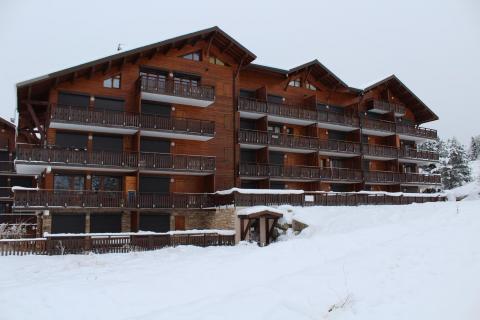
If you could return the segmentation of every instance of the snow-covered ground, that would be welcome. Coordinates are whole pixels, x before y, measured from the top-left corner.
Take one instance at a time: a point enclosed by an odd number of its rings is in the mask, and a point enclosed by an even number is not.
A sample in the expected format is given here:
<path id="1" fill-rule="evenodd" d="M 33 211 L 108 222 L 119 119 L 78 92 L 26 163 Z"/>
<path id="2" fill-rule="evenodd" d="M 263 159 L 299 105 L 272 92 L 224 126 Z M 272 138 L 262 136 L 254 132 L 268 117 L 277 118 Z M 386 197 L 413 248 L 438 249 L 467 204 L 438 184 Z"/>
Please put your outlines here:
<path id="1" fill-rule="evenodd" d="M 466 200 L 480 200 L 480 160 L 470 161 L 470 165 L 472 177 L 472 181 L 461 186 L 450 190 L 446 190 L 446 194 L 454 196 L 450 198 L 464 198 L 464 196 Z"/>
<path id="2" fill-rule="evenodd" d="M 378 320 L 393 319 L 478 320 L 480 315 L 480 201 L 474 201 L 422 204 L 406 206 L 279 208 L 311 226 L 297 236 L 292 236 L 262 249 L 252 244 L 243 244 L 233 247 L 180 247 L 142 253 L 91 255 L 0 257 L 0 319 L 174 319 L 359 319 Z"/>

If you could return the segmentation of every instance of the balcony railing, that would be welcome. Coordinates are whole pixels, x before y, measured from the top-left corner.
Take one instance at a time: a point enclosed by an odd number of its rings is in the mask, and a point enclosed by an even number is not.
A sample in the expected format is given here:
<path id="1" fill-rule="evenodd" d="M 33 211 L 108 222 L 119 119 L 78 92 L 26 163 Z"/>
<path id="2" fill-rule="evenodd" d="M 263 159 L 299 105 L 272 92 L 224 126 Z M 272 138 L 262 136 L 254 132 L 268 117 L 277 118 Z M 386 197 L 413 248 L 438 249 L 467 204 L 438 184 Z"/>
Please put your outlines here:
<path id="1" fill-rule="evenodd" d="M 318 139 L 313 137 L 304 136 L 296 135 L 282 134 L 270 132 L 251 130 L 241 129 L 239 132 L 239 143 L 249 144 L 268 145 L 279 147 L 299 149 L 305 149 L 316 150 L 318 147 Z"/>
<path id="2" fill-rule="evenodd" d="M 209 135 L 213 136 L 215 132 L 215 122 L 195 119 L 166 117 L 152 114 L 112 111 L 110 110 L 88 110 L 87 107 L 77 107 L 58 105 L 52 105 L 51 122 L 63 122 L 84 125 L 91 125 L 111 127 L 115 127 L 156 130 L 170 131 L 178 133 Z"/>
<path id="3" fill-rule="evenodd" d="M 260 113 L 267 114 L 274 116 L 299 119 L 313 122 L 337 124 L 340 125 L 358 127 L 358 118 L 340 113 L 324 111 L 319 111 L 307 108 L 303 106 L 299 105 L 282 104 L 262 101 L 254 99 L 240 97 L 238 101 L 238 107 L 239 111 Z"/>
<path id="4" fill-rule="evenodd" d="M 240 129 L 238 138 L 240 143 L 246 144 L 267 145 L 286 148 L 297 149 L 306 149 L 314 151 L 334 152 L 343 153 L 349 153 L 356 154 L 360 152 L 360 144 L 346 141 L 328 140 L 321 140 L 315 137 L 295 135 L 283 134 L 261 131 L 242 129 Z"/>
<path id="5" fill-rule="evenodd" d="M 14 208 L 42 207 L 46 208 L 53 207 L 72 207 L 95 208 L 138 208 L 142 209 L 159 208 L 204 208 L 214 206 L 214 202 L 211 194 L 163 193 L 129 193 L 114 191 L 94 191 L 84 190 L 80 191 L 64 190 L 16 190 L 14 194 Z"/>
<path id="6" fill-rule="evenodd" d="M 395 123 L 393 122 L 362 117 L 361 120 L 362 128 L 377 131 L 382 131 L 389 132 L 393 134 L 395 133 Z"/>
<path id="7" fill-rule="evenodd" d="M 245 163 L 241 163 L 239 173 L 240 176 L 268 178 L 308 179 L 309 180 L 343 180 L 355 182 L 362 180 L 362 173 L 358 170 L 339 168 L 323 168 L 311 166 L 288 166 L 268 164 Z"/>
<path id="8" fill-rule="evenodd" d="M 397 158 L 398 156 L 398 149 L 394 147 L 381 145 L 367 144 L 363 144 L 362 149 L 363 154 L 367 156 L 377 157 L 384 158 Z"/>
<path id="9" fill-rule="evenodd" d="M 332 152 L 344 153 L 353 154 L 359 154 L 360 152 L 360 144 L 358 143 L 346 141 L 334 140 L 320 140 L 319 143 L 319 151 Z"/>
<path id="10" fill-rule="evenodd" d="M 439 159 L 439 154 L 435 152 L 416 150 L 418 149 L 404 148 L 399 150 L 399 158 L 410 159 L 422 160 L 429 161 L 438 161 Z"/>
<path id="11" fill-rule="evenodd" d="M 433 129 L 426 128 L 407 124 L 398 123 L 396 124 L 397 134 L 401 134 L 411 136 L 428 139 L 436 139 L 437 137 L 437 131 Z"/>
<path id="12" fill-rule="evenodd" d="M 140 168 L 151 169 L 164 170 L 164 169 L 176 171 L 195 171 L 202 172 L 207 171 L 211 172 L 215 171 L 215 157 L 186 155 L 180 155 L 156 153 L 140 153 L 140 159 L 139 166 Z"/>
<path id="13" fill-rule="evenodd" d="M 99 151 L 72 150 L 51 148 L 45 148 L 34 146 L 19 146 L 17 150 L 17 160 L 22 161 L 39 163 L 66 165 L 78 167 L 82 166 L 91 167 L 113 167 L 133 169 L 139 168 L 157 170 L 198 172 L 213 172 L 215 169 L 215 157 L 190 155 L 183 155 L 159 153 Z"/>
<path id="14" fill-rule="evenodd" d="M 215 92 L 214 88 L 210 86 L 190 85 L 185 84 L 169 79 L 165 79 L 164 77 L 150 76 L 140 76 L 141 89 L 142 91 L 152 93 L 166 95 L 176 96 L 186 98 L 213 101 L 215 98 Z"/>
<path id="15" fill-rule="evenodd" d="M 380 113 L 388 113 L 393 112 L 397 115 L 405 115 L 406 111 L 406 108 L 402 105 L 394 103 L 390 103 L 385 101 L 375 100 L 370 100 L 367 106 L 371 108 L 370 110 L 376 111 Z"/>
<path id="16" fill-rule="evenodd" d="M 89 152 L 85 150 L 75 150 L 52 148 L 48 147 L 44 148 L 36 146 L 20 145 L 17 148 L 17 161 L 37 162 L 42 162 L 50 164 L 60 164 L 72 166 L 97 166 L 138 168 L 138 156 L 136 153 L 126 152 L 102 151 L 95 151 Z"/>
<path id="17" fill-rule="evenodd" d="M 423 174 L 413 173 L 405 173 L 382 171 L 369 171 L 365 173 L 365 181 L 368 183 L 381 183 L 404 184 L 441 184 L 441 179 L 440 175 Z"/>

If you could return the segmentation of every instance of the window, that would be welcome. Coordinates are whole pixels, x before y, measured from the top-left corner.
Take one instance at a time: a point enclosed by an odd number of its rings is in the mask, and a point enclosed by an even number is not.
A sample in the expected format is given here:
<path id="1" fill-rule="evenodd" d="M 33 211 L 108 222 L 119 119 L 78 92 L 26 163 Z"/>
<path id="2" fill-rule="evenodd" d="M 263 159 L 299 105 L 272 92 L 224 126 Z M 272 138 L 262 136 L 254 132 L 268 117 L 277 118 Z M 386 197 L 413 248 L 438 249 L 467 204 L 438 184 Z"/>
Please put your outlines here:
<path id="1" fill-rule="evenodd" d="M 123 150 L 123 137 L 121 136 L 112 136 L 94 135 L 93 138 L 93 150 L 96 151 L 111 151 L 122 152 Z"/>
<path id="2" fill-rule="evenodd" d="M 71 149 L 75 150 L 76 149 L 83 150 L 87 150 L 88 135 L 86 134 L 72 133 L 61 132 L 57 132 L 56 135 L 56 140 L 55 144 L 58 148 Z"/>
<path id="3" fill-rule="evenodd" d="M 113 76 L 104 80 L 103 85 L 103 87 L 108 88 L 112 88 L 119 89 L 120 87 L 121 79 L 121 75 L 119 74 L 114 76 Z"/>
<path id="4" fill-rule="evenodd" d="M 80 191 L 84 189 L 84 176 L 70 175 L 55 175 L 54 178 L 54 189 L 57 190 L 73 190 Z"/>
<path id="5" fill-rule="evenodd" d="M 212 64 L 214 64 L 224 66 L 226 65 L 223 61 L 218 58 L 214 56 L 210 56 L 209 58 L 209 62 Z"/>
<path id="6" fill-rule="evenodd" d="M 317 90 L 317 88 L 309 82 L 307 80 L 306 82 L 306 88 L 310 90 L 315 91 Z"/>
<path id="7" fill-rule="evenodd" d="M 125 106 L 124 108 L 125 101 L 120 99 L 109 98 L 95 97 L 94 108 L 99 110 L 120 111 L 124 111 Z"/>
<path id="8" fill-rule="evenodd" d="M 196 87 L 200 84 L 200 77 L 194 75 L 179 73 L 174 73 L 174 81 L 176 85 L 178 85 Z"/>
<path id="9" fill-rule="evenodd" d="M 122 181 L 121 177 L 115 176 L 102 176 L 94 175 L 92 178 L 92 190 L 97 191 L 121 191 L 122 187 Z"/>
<path id="10" fill-rule="evenodd" d="M 294 79 L 296 80 L 291 80 L 288 85 L 294 87 L 301 87 L 301 80 L 299 79 Z"/>
<path id="11" fill-rule="evenodd" d="M 89 106 L 90 100 L 90 96 L 86 95 L 63 93 L 62 92 L 58 94 L 58 105 L 66 106 L 83 107 L 87 108 Z"/>
<path id="12" fill-rule="evenodd" d="M 200 61 L 201 59 L 201 53 L 200 51 L 196 51 L 196 52 L 189 53 L 182 56 L 181 57 L 181 58 L 194 61 Z"/>
<path id="13" fill-rule="evenodd" d="M 240 97 L 245 98 L 250 98 L 254 99 L 256 98 L 256 94 L 255 91 L 248 90 L 244 89 L 240 89 Z"/>

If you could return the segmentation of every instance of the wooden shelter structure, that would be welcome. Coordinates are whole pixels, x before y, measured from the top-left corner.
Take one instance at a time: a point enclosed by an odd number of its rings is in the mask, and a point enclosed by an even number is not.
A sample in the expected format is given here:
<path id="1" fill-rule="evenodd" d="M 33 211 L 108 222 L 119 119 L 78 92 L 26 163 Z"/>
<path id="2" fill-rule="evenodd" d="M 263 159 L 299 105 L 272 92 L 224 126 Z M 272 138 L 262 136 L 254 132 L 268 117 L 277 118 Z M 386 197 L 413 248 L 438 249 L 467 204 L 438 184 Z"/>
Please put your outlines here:
<path id="1" fill-rule="evenodd" d="M 239 241 L 256 241 L 261 246 L 269 245 L 273 240 L 273 232 L 278 220 L 283 217 L 283 214 L 279 212 L 266 209 L 261 209 L 257 211 L 243 212 L 241 211 L 237 213 L 237 237 L 239 237 Z"/>

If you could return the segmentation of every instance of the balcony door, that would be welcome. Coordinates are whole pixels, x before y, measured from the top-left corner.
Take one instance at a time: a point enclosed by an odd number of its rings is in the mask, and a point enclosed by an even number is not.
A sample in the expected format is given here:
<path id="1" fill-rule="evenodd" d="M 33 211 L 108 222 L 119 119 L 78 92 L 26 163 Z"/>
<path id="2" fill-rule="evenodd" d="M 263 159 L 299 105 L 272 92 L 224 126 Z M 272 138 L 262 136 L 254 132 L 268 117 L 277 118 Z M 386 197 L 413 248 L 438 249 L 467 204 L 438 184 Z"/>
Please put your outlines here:
<path id="1" fill-rule="evenodd" d="M 139 189 L 140 193 L 169 193 L 170 191 L 170 177 L 166 176 L 140 176 L 140 187 Z"/>
<path id="2" fill-rule="evenodd" d="M 89 95 L 85 95 L 68 93 L 62 93 L 62 92 L 58 94 L 58 105 L 62 106 L 81 107 L 86 109 L 89 105 L 90 101 L 90 97 Z"/>
<path id="3" fill-rule="evenodd" d="M 123 112 L 125 108 L 124 106 L 125 102 L 121 99 L 109 98 L 100 97 L 96 97 L 95 100 L 94 106 L 95 110 L 103 110 L 114 111 Z"/>
<path id="4" fill-rule="evenodd" d="M 143 138 L 141 139 L 140 148 L 141 152 L 165 153 L 167 154 L 170 153 L 170 146 L 171 144 L 169 140 L 153 139 L 149 139 Z"/>
<path id="5" fill-rule="evenodd" d="M 169 118 L 171 114 L 171 105 L 166 103 L 158 103 L 147 101 L 142 101 L 141 106 L 141 112 L 142 114 L 146 114 L 155 115 L 167 118 Z"/>
<path id="6" fill-rule="evenodd" d="M 87 150 L 88 135 L 86 134 L 75 133 L 57 132 L 55 140 L 56 138 L 55 146 L 61 149 L 78 150 Z"/>
<path id="7" fill-rule="evenodd" d="M 122 152 L 123 150 L 123 137 L 121 136 L 114 136 L 98 135 L 94 135 L 93 138 L 93 151 L 97 152 L 100 151 L 105 151 Z"/>
<path id="8" fill-rule="evenodd" d="M 278 152 L 270 151 L 269 156 L 269 163 L 275 165 L 284 165 L 284 153 L 280 152 Z"/>
<path id="9" fill-rule="evenodd" d="M 59 190 L 72 190 L 79 191 L 84 190 L 85 181 L 85 177 L 82 175 L 67 175 L 57 174 L 55 175 L 54 176 L 54 189 Z"/>

